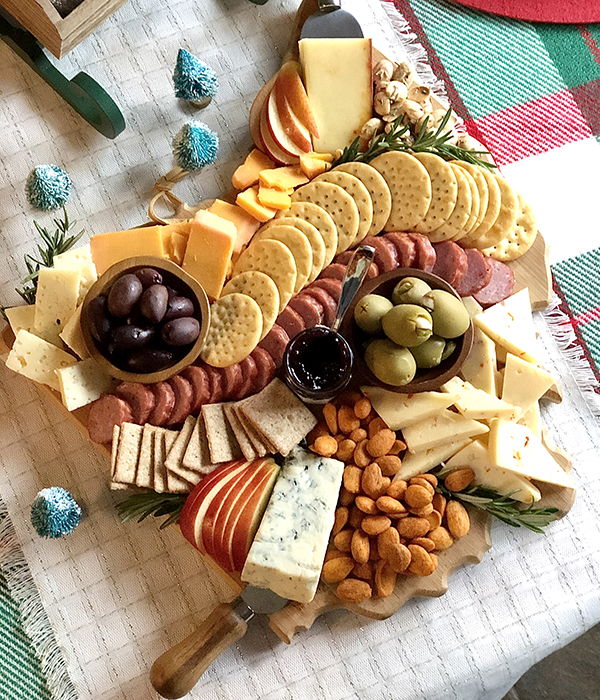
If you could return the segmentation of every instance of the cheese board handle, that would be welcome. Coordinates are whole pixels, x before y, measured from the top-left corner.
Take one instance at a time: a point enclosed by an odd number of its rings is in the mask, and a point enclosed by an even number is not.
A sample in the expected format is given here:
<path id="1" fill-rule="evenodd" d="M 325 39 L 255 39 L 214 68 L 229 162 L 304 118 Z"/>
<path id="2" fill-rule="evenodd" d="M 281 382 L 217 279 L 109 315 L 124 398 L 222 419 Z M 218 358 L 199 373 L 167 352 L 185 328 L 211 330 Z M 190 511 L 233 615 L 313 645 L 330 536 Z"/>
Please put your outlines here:
<path id="1" fill-rule="evenodd" d="M 155 690 L 164 698 L 180 698 L 188 694 L 196 684 L 204 672 L 217 657 L 246 633 L 248 622 L 255 613 L 238 597 L 234 602 L 220 604 L 192 634 L 160 656 L 154 663 L 150 672 L 150 681 Z"/>

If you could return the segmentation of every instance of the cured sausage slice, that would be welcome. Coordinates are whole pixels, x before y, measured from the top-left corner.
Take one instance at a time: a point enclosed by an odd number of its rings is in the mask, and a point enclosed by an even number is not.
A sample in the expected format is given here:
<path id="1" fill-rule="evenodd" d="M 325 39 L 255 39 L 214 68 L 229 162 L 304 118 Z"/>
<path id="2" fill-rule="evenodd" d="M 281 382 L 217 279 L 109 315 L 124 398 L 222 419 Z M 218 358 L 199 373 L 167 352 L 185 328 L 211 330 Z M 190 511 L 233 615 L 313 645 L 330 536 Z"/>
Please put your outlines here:
<path id="1" fill-rule="evenodd" d="M 261 347 L 257 347 L 251 354 L 256 364 L 257 371 L 256 374 L 256 381 L 253 387 L 253 393 L 258 393 L 272 380 L 276 372 L 275 362 L 269 353 Z"/>
<path id="2" fill-rule="evenodd" d="M 257 374 L 257 370 L 256 363 L 252 355 L 248 355 L 240 364 L 242 375 L 242 382 L 239 389 L 238 394 L 231 399 L 238 400 L 244 398 L 252 393 Z"/>
<path id="3" fill-rule="evenodd" d="M 334 320 L 337 307 L 337 303 L 327 291 L 319 287 L 315 287 L 313 283 L 306 288 L 303 292 L 305 294 L 315 298 L 321 305 L 323 310 L 322 323 L 327 326 L 330 327 Z"/>
<path id="4" fill-rule="evenodd" d="M 208 374 L 206 368 L 192 365 L 181 371 L 182 376 L 188 380 L 192 386 L 193 398 L 191 408 L 191 413 L 195 413 L 199 410 L 201 405 L 208 403 L 210 396 L 210 390 Z M 168 387 L 172 391 L 171 387 L 164 381 L 162 384 Z M 174 400 L 174 392 L 173 394 L 173 402 Z M 160 425 L 160 423 L 155 424 Z"/>
<path id="5" fill-rule="evenodd" d="M 374 257 L 374 261 L 380 272 L 388 272 L 398 267 L 398 256 L 394 244 L 383 237 L 367 236 L 362 240 L 361 245 L 367 245 L 373 247 L 375 251 Z"/>
<path id="6" fill-rule="evenodd" d="M 148 385 L 154 394 L 155 400 L 155 404 L 147 420 L 149 424 L 160 426 L 165 424 L 171 415 L 175 405 L 175 394 L 171 386 L 166 381 L 163 381 Z M 203 371 L 199 368 L 193 368 L 201 371 Z"/>
<path id="7" fill-rule="evenodd" d="M 415 241 L 407 233 L 399 232 L 392 232 L 384 234 L 383 238 L 392 243 L 396 249 L 399 267 L 414 267 L 417 254 Z"/>
<path id="8" fill-rule="evenodd" d="M 171 414 L 167 421 L 166 425 L 175 425 L 181 423 L 190 415 L 193 397 L 193 391 L 191 383 L 181 375 L 175 375 L 166 381 L 173 389 L 175 396 L 175 405 Z"/>
<path id="9" fill-rule="evenodd" d="M 116 425 L 120 426 L 123 422 L 132 422 L 132 413 L 131 408 L 126 400 L 115 395 L 104 395 L 92 403 L 88 417 L 88 431 L 90 439 L 94 442 L 100 444 L 109 444 L 112 440 L 113 427 Z"/>
<path id="10" fill-rule="evenodd" d="M 147 422 L 150 415 L 155 405 L 155 395 L 147 385 L 130 382 L 125 382 L 118 386 L 115 392 L 117 396 L 127 401 L 131 408 L 133 422 L 142 425 Z"/>
<path id="11" fill-rule="evenodd" d="M 311 287 L 319 287 L 325 290 L 334 300 L 337 306 L 340 297 L 342 285 L 342 281 L 335 279 L 321 279 L 312 283 Z"/>
<path id="12" fill-rule="evenodd" d="M 223 401 L 229 401 L 233 399 L 238 391 L 243 381 L 242 373 L 239 362 L 221 369 L 223 377 L 222 381 L 223 385 Z"/>
<path id="13" fill-rule="evenodd" d="M 299 313 L 289 306 L 288 306 L 278 315 L 276 323 L 283 328 L 289 337 L 290 339 L 306 328 L 302 318 Z"/>
<path id="14" fill-rule="evenodd" d="M 501 302 L 513 292 L 514 286 L 514 273 L 507 265 L 500 261 L 490 258 L 489 262 L 492 268 L 492 275 L 489 283 L 478 292 L 474 297 L 478 303 L 485 307 Z"/>
<path id="15" fill-rule="evenodd" d="M 322 314 L 322 306 L 317 302 L 315 298 L 305 294 L 301 293 L 291 300 L 288 306 L 294 309 L 301 317 L 304 323 L 305 328 L 311 328 L 317 325 L 321 322 Z"/>
<path id="16" fill-rule="evenodd" d="M 429 240 L 425 235 L 411 232 L 407 234 L 414 242 L 416 247 L 416 256 L 412 267 L 426 271 L 431 272 L 435 264 L 436 258 L 435 250 Z"/>
<path id="17" fill-rule="evenodd" d="M 275 323 L 265 338 L 260 342 L 259 347 L 268 352 L 278 368 L 281 364 L 285 349 L 290 339 L 289 335 L 287 333 L 279 324 Z"/>
<path id="18" fill-rule="evenodd" d="M 330 278 L 342 280 L 345 274 L 346 269 L 346 265 L 341 263 L 336 262 L 331 264 L 324 269 L 319 276 L 318 279 Z"/>
<path id="19" fill-rule="evenodd" d="M 451 241 L 445 241 L 433 244 L 436 254 L 436 261 L 431 273 L 437 275 L 446 281 L 455 288 L 459 285 L 468 269 L 468 260 L 465 251 L 455 243 Z"/>
<path id="20" fill-rule="evenodd" d="M 206 366 L 206 370 L 209 382 L 209 399 L 206 403 L 216 403 L 221 401 L 223 396 L 223 378 L 221 373 L 215 368 L 211 366 Z"/>
<path id="21" fill-rule="evenodd" d="M 472 296 L 481 290 L 490 282 L 492 275 L 492 267 L 487 257 L 477 249 L 471 248 L 465 250 L 468 265 L 467 270 L 460 283 L 455 287 L 457 292 L 462 296 Z"/>

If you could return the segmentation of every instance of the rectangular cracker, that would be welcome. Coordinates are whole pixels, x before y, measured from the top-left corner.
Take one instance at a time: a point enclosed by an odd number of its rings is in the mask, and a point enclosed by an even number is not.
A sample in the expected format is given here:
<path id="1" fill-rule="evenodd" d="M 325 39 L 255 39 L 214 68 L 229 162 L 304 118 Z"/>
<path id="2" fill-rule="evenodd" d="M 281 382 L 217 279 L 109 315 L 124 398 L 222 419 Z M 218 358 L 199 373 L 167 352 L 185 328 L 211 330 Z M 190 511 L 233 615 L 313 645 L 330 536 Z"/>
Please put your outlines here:
<path id="1" fill-rule="evenodd" d="M 181 429 L 176 435 L 171 447 L 167 452 L 167 456 L 165 460 L 165 465 L 168 472 L 176 477 L 192 484 L 197 483 L 199 474 L 183 467 L 183 458 L 187 448 L 197 421 L 193 416 L 188 416 Z"/>
<path id="2" fill-rule="evenodd" d="M 135 424 L 126 422 L 121 425 L 118 444 L 113 477 L 113 482 L 124 484 L 135 485 L 138 459 L 142 440 L 143 430 L 142 426 Z"/>
<path id="3" fill-rule="evenodd" d="M 230 403 L 222 405 L 227 420 L 236 438 L 244 456 L 249 462 L 259 457 L 250 438 L 241 422 L 235 412 L 234 406 Z"/>
<path id="4" fill-rule="evenodd" d="M 211 460 L 203 416 L 200 415 L 195 424 L 182 460 L 182 467 L 186 470 L 204 475 L 214 471 L 216 466 Z"/>
<path id="5" fill-rule="evenodd" d="M 242 457 L 242 452 L 239 444 L 236 439 L 235 435 L 226 418 L 223 408 L 223 404 L 216 403 L 214 404 L 206 404 L 201 407 L 201 411 L 205 426 L 211 461 L 215 464 L 235 460 Z"/>
<path id="6" fill-rule="evenodd" d="M 154 481 L 153 488 L 158 493 L 164 493 L 167 488 L 167 472 L 165 464 L 166 453 L 165 438 L 166 432 L 172 432 L 162 428 L 156 428 L 153 435 L 154 441 Z"/>
<path id="7" fill-rule="evenodd" d="M 237 402 L 233 408 L 233 412 L 237 418 L 248 437 L 258 457 L 264 457 L 272 451 L 269 445 L 267 445 L 262 436 L 248 420 L 242 412 L 242 402 Z"/>
<path id="8" fill-rule="evenodd" d="M 113 428 L 111 448 L 111 479 L 114 477 L 116 461 L 118 446 L 120 431 L 120 425 L 114 425 Z"/>
<path id="9" fill-rule="evenodd" d="M 276 378 L 259 393 L 245 400 L 241 412 L 256 429 L 276 448 L 277 452 L 285 456 L 296 446 L 317 423 L 317 419 L 312 413 L 281 380 Z"/>
<path id="10" fill-rule="evenodd" d="M 145 488 L 153 488 L 154 484 L 154 438 L 155 426 L 148 424 L 143 425 L 142 438 L 136 471 L 136 477 L 135 482 L 137 486 Z"/>

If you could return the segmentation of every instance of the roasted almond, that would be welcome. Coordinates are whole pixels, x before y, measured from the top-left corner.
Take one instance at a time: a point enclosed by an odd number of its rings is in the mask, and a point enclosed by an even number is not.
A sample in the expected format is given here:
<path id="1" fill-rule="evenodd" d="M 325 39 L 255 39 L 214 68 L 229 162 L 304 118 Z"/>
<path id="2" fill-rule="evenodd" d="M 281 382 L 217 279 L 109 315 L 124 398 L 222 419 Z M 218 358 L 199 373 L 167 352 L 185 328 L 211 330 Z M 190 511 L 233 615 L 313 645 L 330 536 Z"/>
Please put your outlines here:
<path id="1" fill-rule="evenodd" d="M 364 601 L 372 596 L 372 589 L 368 582 L 358 579 L 350 578 L 346 578 L 338 584 L 336 590 L 337 596 L 341 599 L 349 602 L 358 603 Z"/>
<path id="2" fill-rule="evenodd" d="M 384 515 L 366 515 L 363 519 L 361 525 L 362 530 L 369 535 L 373 536 L 378 535 L 391 527 L 391 522 L 390 518 Z"/>
<path id="3" fill-rule="evenodd" d="M 378 507 L 373 499 L 366 496 L 357 496 L 355 501 L 355 505 L 364 513 L 370 515 L 376 515 L 380 512 Z"/>
<path id="4" fill-rule="evenodd" d="M 434 512 L 433 505 L 430 503 L 426 505 L 419 508 L 410 508 L 410 512 L 415 515 L 419 517 L 426 517 Z"/>
<path id="5" fill-rule="evenodd" d="M 448 490 L 455 492 L 461 492 L 473 482 L 475 478 L 475 473 L 470 467 L 457 469 L 449 473 L 444 480 L 444 484 Z"/>
<path id="6" fill-rule="evenodd" d="M 433 551 L 436 547 L 434 541 L 427 537 L 420 537 L 412 539 L 411 544 L 418 545 L 422 547 L 429 553 Z"/>
<path id="7" fill-rule="evenodd" d="M 434 510 L 429 514 L 423 517 L 428 521 L 430 525 L 430 529 L 432 530 L 440 526 L 442 521 L 442 518 L 438 511 Z"/>
<path id="8" fill-rule="evenodd" d="M 335 454 L 335 458 L 343 462 L 347 462 L 351 460 L 353 454 L 356 446 L 356 444 L 353 440 L 349 439 L 344 436 L 344 439 L 338 444 L 338 448 Z"/>
<path id="9" fill-rule="evenodd" d="M 470 526 L 470 519 L 468 513 L 463 505 L 457 501 L 451 499 L 446 506 L 445 518 L 448 529 L 454 538 L 460 538 L 464 536 L 469 532 Z"/>
<path id="10" fill-rule="evenodd" d="M 354 404 L 354 412 L 356 416 L 359 420 L 365 419 L 370 413 L 372 408 L 371 403 L 367 397 L 363 397 Z"/>
<path id="11" fill-rule="evenodd" d="M 364 428 L 357 428 L 350 433 L 349 438 L 357 444 L 362 441 L 368 439 L 367 432 Z"/>
<path id="12" fill-rule="evenodd" d="M 375 500 L 386 493 L 387 489 L 391 485 L 391 480 L 387 477 L 383 476 L 379 467 L 375 461 L 366 467 L 363 473 L 361 483 L 361 487 L 364 493 Z"/>
<path id="13" fill-rule="evenodd" d="M 336 435 L 338 432 L 337 409 L 335 405 L 331 403 L 328 403 L 323 406 L 323 417 L 326 423 L 328 428 L 331 435 Z"/>
<path id="14" fill-rule="evenodd" d="M 386 494 L 394 498 L 399 499 L 403 497 L 406 491 L 408 486 L 407 482 L 401 479 L 394 479 L 388 488 Z"/>
<path id="15" fill-rule="evenodd" d="M 371 437 L 369 439 L 366 446 L 367 452 L 374 458 L 382 457 L 387 454 L 395 442 L 396 436 L 394 432 L 388 428 L 386 428 L 379 431 Z"/>
<path id="16" fill-rule="evenodd" d="M 444 526 L 440 526 L 427 533 L 427 538 L 434 542 L 436 550 L 444 551 L 452 545 L 454 541 L 449 531 Z"/>
<path id="17" fill-rule="evenodd" d="M 410 479 L 410 485 L 419 485 L 425 488 L 431 493 L 432 497 L 435 493 L 435 490 L 432 484 L 428 481 L 421 477 L 414 477 Z"/>
<path id="18" fill-rule="evenodd" d="M 360 427 L 360 421 L 356 416 L 352 408 L 347 405 L 341 405 L 337 415 L 339 430 L 346 435 L 348 435 L 354 430 Z"/>
<path id="19" fill-rule="evenodd" d="M 329 435 L 324 435 L 317 438 L 312 445 L 310 449 L 314 452 L 325 457 L 330 457 L 334 455 L 338 448 L 338 444 L 335 438 Z"/>
<path id="20" fill-rule="evenodd" d="M 345 526 L 348 521 L 349 512 L 347 507 L 341 506 L 336 509 L 335 514 L 334 524 L 332 530 L 332 535 L 334 536 L 338 534 Z"/>
<path id="21" fill-rule="evenodd" d="M 354 560 L 359 563 L 365 563 L 369 560 L 370 550 L 370 544 L 368 535 L 360 529 L 354 531 L 351 541 L 351 552 Z"/>
<path id="22" fill-rule="evenodd" d="M 425 536 L 429 530 L 429 524 L 426 519 L 413 516 L 409 516 L 398 521 L 396 527 L 400 536 L 411 540 L 417 537 Z"/>
<path id="23" fill-rule="evenodd" d="M 354 530 L 348 528 L 340 531 L 333 539 L 333 543 L 336 549 L 343 552 L 351 552 L 351 543 Z"/>
<path id="24" fill-rule="evenodd" d="M 400 458 L 395 455 L 388 454 L 378 458 L 376 460 L 381 470 L 383 475 L 388 476 L 393 476 L 400 471 L 402 464 Z"/>
<path id="25" fill-rule="evenodd" d="M 401 452 L 405 451 L 407 447 L 406 442 L 405 444 L 402 440 L 396 439 L 393 445 L 389 450 L 389 454 L 393 455 L 397 455 Z"/>
<path id="26" fill-rule="evenodd" d="M 363 473 L 356 465 L 349 465 L 344 468 L 343 475 L 343 483 L 345 488 L 352 494 L 358 494 L 361 489 L 361 484 Z"/>
<path id="27" fill-rule="evenodd" d="M 389 546 L 386 551 L 386 558 L 393 570 L 397 573 L 404 573 L 410 565 L 412 556 L 410 551 L 405 545 L 398 543 Z"/>
<path id="28" fill-rule="evenodd" d="M 409 485 L 402 499 L 411 507 L 420 508 L 432 503 L 433 494 L 428 489 L 420 485 L 413 485 Z"/>
<path id="29" fill-rule="evenodd" d="M 432 574 L 435 570 L 435 564 L 427 551 L 419 545 L 409 544 L 408 548 L 411 554 L 411 561 L 408 570 L 409 572 L 419 576 L 427 576 Z"/>
<path id="30" fill-rule="evenodd" d="M 317 438 L 323 436 L 330 435 L 330 432 L 326 423 L 321 421 L 306 435 L 307 444 L 312 445 Z"/>
<path id="31" fill-rule="evenodd" d="M 350 507 L 349 512 L 348 525 L 353 528 L 357 528 L 361 527 L 362 521 L 365 516 L 363 512 L 356 507 L 356 503 Z"/>
<path id="32" fill-rule="evenodd" d="M 447 502 L 446 498 L 442 494 L 436 493 L 433 498 L 432 504 L 433 504 L 435 510 L 443 517 L 444 515 Z"/>
<path id="33" fill-rule="evenodd" d="M 350 557 L 344 556 L 346 557 L 339 557 L 325 562 L 322 571 L 322 578 L 329 583 L 336 583 L 341 581 L 347 577 L 353 569 L 354 565 L 354 560 Z"/>
<path id="34" fill-rule="evenodd" d="M 395 588 L 397 575 L 396 573 L 388 562 L 382 559 L 376 565 L 374 580 L 375 594 L 379 597 L 384 598 L 389 596 L 393 593 Z"/>
<path id="35" fill-rule="evenodd" d="M 372 458 L 366 449 L 369 440 L 364 440 L 357 444 L 353 454 L 354 463 L 358 466 L 363 468 L 368 466 L 373 461 Z"/>
<path id="36" fill-rule="evenodd" d="M 348 556 L 346 552 L 342 552 L 336 549 L 329 549 L 326 553 L 325 558 L 325 562 L 326 562 L 332 559 Z"/>
<path id="37" fill-rule="evenodd" d="M 434 487 L 438 486 L 438 481 L 437 477 L 433 474 L 426 472 L 428 473 L 424 473 L 417 475 L 417 478 L 419 478 L 423 479 L 427 481 Z"/>
<path id="38" fill-rule="evenodd" d="M 353 503 L 354 499 L 354 494 L 349 491 L 343 485 L 340 490 L 339 500 L 339 504 L 343 506 L 348 506 Z"/>
<path id="39" fill-rule="evenodd" d="M 391 527 L 386 530 L 377 536 L 377 549 L 383 559 L 388 559 L 387 551 L 388 547 L 393 546 L 400 543 L 400 537 L 396 528 Z"/>
<path id="40" fill-rule="evenodd" d="M 367 429 L 368 437 L 371 438 L 380 431 L 384 429 L 388 429 L 388 427 L 384 420 L 378 416 L 377 416 L 369 422 Z"/>
<path id="41" fill-rule="evenodd" d="M 376 502 L 376 507 L 384 513 L 392 517 L 406 512 L 405 506 L 398 500 L 386 495 L 378 498 Z"/>
<path id="42" fill-rule="evenodd" d="M 364 563 L 359 563 L 355 562 L 351 573 L 353 577 L 365 580 L 370 581 L 373 575 L 373 565 L 371 561 Z"/>

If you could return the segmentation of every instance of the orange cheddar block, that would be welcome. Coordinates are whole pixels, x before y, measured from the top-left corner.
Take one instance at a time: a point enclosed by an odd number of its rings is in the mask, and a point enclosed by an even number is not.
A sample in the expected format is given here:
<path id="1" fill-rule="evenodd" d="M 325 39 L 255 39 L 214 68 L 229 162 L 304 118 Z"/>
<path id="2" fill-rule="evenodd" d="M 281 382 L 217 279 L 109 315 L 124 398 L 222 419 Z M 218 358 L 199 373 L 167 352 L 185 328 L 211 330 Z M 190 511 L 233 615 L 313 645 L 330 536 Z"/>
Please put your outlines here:
<path id="1" fill-rule="evenodd" d="M 282 210 L 290 208 L 291 204 L 291 198 L 288 192 L 272 188 L 265 187 L 260 184 L 258 192 L 258 198 L 262 205 L 273 209 Z"/>
<path id="2" fill-rule="evenodd" d="M 200 210 L 192 222 L 191 229 L 183 261 L 182 268 L 200 283 L 209 297 L 213 299 L 219 298 L 231 260 L 236 233 L 235 225 L 231 222 L 206 210 Z"/>
<path id="3" fill-rule="evenodd" d="M 232 185 L 237 189 L 245 189 L 257 183 L 259 178 L 259 173 L 263 170 L 277 167 L 274 162 L 266 155 L 256 148 L 250 152 L 243 164 L 237 168 L 232 177 Z"/>
<path id="4" fill-rule="evenodd" d="M 167 225 L 162 227 L 163 244 L 165 253 L 169 260 L 181 265 L 184 255 L 191 227 L 191 220 Z"/>
<path id="5" fill-rule="evenodd" d="M 331 165 L 333 158 L 332 154 L 324 154 L 308 153 L 300 155 L 300 167 L 302 171 L 307 177 L 310 180 L 327 171 L 333 166 Z M 323 156 L 328 156 L 328 158 L 321 157 Z"/>
<path id="6" fill-rule="evenodd" d="M 269 170 L 260 171 L 259 179 L 260 185 L 264 187 L 285 191 L 292 189 L 308 182 L 308 178 L 297 164 L 293 166 L 285 166 Z"/>
<path id="7" fill-rule="evenodd" d="M 236 202 L 240 207 L 255 218 L 258 222 L 265 222 L 273 218 L 277 212 L 277 210 L 263 205 L 258 198 L 258 186 L 253 186 L 241 192 L 237 195 Z"/>
<path id="8" fill-rule="evenodd" d="M 214 203 L 207 210 L 231 222 L 235 225 L 237 233 L 234 245 L 234 253 L 239 253 L 245 245 L 247 245 L 260 226 L 260 222 L 253 216 L 236 204 L 231 204 L 216 198 Z"/>
<path id="9" fill-rule="evenodd" d="M 164 244 L 165 239 L 163 235 L 164 226 L 158 226 L 145 227 L 116 232 L 97 234 L 91 237 L 90 246 L 92 258 L 99 276 L 105 272 L 109 267 L 116 263 L 131 257 L 149 255 L 164 258 L 168 257 Z"/>

